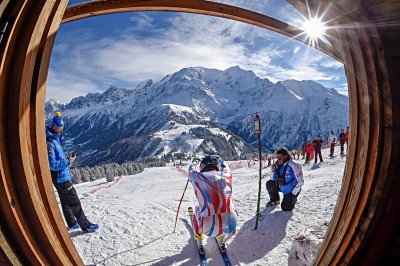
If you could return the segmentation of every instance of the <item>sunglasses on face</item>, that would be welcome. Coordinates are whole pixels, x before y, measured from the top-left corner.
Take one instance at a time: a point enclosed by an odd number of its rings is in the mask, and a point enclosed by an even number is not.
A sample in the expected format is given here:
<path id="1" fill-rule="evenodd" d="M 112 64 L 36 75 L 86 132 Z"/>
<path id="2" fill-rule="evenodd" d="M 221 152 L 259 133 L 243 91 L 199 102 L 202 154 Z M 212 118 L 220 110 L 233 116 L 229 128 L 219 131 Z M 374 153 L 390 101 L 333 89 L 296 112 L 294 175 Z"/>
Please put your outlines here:
<path id="1" fill-rule="evenodd" d="M 278 156 L 275 158 L 279 161 L 283 160 L 284 156 Z"/>

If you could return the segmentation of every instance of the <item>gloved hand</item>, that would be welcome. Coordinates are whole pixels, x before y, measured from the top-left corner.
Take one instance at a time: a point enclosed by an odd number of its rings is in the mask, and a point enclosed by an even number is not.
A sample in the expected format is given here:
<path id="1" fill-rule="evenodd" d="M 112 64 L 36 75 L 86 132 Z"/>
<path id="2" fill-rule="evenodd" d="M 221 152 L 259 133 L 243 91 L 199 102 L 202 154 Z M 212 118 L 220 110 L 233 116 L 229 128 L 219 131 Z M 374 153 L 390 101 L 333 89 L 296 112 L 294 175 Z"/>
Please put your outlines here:
<path id="1" fill-rule="evenodd" d="M 271 171 L 274 172 L 279 168 L 279 166 L 276 161 L 271 167 Z"/>
<path id="2" fill-rule="evenodd" d="M 76 157 L 76 154 L 74 153 L 72 153 L 68 159 L 69 159 L 70 164 L 71 164 L 75 161 Z"/>
<path id="3" fill-rule="evenodd" d="M 297 196 L 300 191 L 300 188 L 296 187 L 294 189 L 293 187 L 292 194 L 296 196 Z"/>

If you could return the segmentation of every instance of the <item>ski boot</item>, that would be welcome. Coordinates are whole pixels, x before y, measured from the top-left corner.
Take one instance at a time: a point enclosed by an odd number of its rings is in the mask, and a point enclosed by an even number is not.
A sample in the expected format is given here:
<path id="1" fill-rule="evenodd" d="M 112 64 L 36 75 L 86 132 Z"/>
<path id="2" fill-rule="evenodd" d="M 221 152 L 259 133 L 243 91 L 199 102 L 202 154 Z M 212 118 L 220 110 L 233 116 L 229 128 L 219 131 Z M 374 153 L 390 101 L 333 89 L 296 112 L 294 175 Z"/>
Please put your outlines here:
<path id="1" fill-rule="evenodd" d="M 88 233 L 95 232 L 98 228 L 99 230 L 99 225 L 97 224 L 90 224 L 90 227 L 83 231 L 86 233 Z"/>
<path id="2" fill-rule="evenodd" d="M 205 251 L 203 243 L 204 238 L 204 234 L 194 234 L 194 236 L 196 240 L 198 250 L 201 255 L 205 254 Z"/>
<path id="3" fill-rule="evenodd" d="M 67 228 L 68 232 L 69 231 L 80 228 L 79 224 L 77 222 L 74 226 L 68 227 Z"/>
<path id="4" fill-rule="evenodd" d="M 223 234 L 222 236 L 218 236 L 216 237 L 217 243 L 221 252 L 224 253 L 226 252 L 227 246 L 226 248 L 226 243 L 224 241 L 225 236 Z"/>
<path id="5" fill-rule="evenodd" d="M 266 207 L 269 207 L 274 206 L 280 204 L 280 200 L 276 201 L 271 201 L 267 202 Z"/>

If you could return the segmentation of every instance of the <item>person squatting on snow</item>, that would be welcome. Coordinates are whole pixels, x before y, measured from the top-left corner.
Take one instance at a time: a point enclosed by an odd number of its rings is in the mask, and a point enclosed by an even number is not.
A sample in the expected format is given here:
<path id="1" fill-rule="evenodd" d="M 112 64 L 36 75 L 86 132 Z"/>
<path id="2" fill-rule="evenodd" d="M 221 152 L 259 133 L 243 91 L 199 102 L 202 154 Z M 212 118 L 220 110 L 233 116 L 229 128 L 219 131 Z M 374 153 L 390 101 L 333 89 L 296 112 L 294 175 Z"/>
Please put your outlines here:
<path id="1" fill-rule="evenodd" d="M 315 150 L 315 165 L 317 162 L 317 158 L 319 155 L 320 162 L 323 162 L 323 160 L 321 152 L 322 145 L 324 141 L 322 140 L 320 135 L 318 135 L 316 139 L 312 140 L 314 141 L 312 142 Z"/>
<path id="2" fill-rule="evenodd" d="M 329 145 L 330 143 L 330 156 L 332 157 L 334 154 L 334 150 L 336 143 L 336 136 L 334 132 L 332 131 L 331 130 L 328 140 Z"/>
<path id="3" fill-rule="evenodd" d="M 282 147 L 275 152 L 277 160 L 271 168 L 273 172 L 272 178 L 266 182 L 266 187 L 269 195 L 270 201 L 266 205 L 266 207 L 277 205 L 280 203 L 280 199 L 279 192 L 283 192 L 283 200 L 280 208 L 284 211 L 289 211 L 293 210 L 297 201 L 298 196 L 304 183 L 302 168 L 300 164 L 294 162 L 291 157 L 286 147 Z"/>
<path id="4" fill-rule="evenodd" d="M 192 185 L 199 204 L 199 206 L 196 206 L 192 222 L 195 234 L 194 236 L 197 241 L 199 246 L 202 246 L 202 241 L 205 236 L 216 238 L 222 250 L 226 248 L 224 241 L 225 236 L 235 232 L 237 223 L 237 216 L 233 201 L 232 178 L 232 174 L 229 167 L 219 156 L 213 155 L 209 155 L 201 160 L 200 165 L 195 163 L 190 165 L 188 171 L 188 177 Z"/>
<path id="5" fill-rule="evenodd" d="M 340 155 L 343 156 L 344 154 L 344 146 L 346 139 L 345 132 L 344 134 L 344 130 L 342 127 L 341 132 L 339 135 L 340 151 Z"/>
<path id="6" fill-rule="evenodd" d="M 68 230 L 80 228 L 85 232 L 92 232 L 98 229 L 100 225 L 89 222 L 82 208 L 80 200 L 71 182 L 71 176 L 69 168 L 76 159 L 76 154 L 72 153 L 68 158 L 65 155 L 63 150 L 65 139 L 62 134 L 64 125 L 62 114 L 60 112 L 56 112 L 54 118 L 53 117 L 51 127 L 46 127 L 46 138 L 49 164 L 53 183 L 58 193 L 63 213 L 68 226 Z"/>

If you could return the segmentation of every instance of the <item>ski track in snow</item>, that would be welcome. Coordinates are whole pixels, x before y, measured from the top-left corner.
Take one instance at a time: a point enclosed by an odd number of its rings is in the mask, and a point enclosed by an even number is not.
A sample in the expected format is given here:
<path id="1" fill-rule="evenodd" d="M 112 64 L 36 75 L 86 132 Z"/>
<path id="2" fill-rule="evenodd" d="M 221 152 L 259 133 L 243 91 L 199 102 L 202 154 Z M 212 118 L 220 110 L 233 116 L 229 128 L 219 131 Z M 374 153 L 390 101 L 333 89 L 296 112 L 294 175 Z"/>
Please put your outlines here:
<path id="1" fill-rule="evenodd" d="M 76 185 L 76 189 L 81 199 L 83 208 L 90 222 L 99 223 L 100 228 L 97 232 L 84 234 L 79 229 L 69 233 L 77 250 L 86 265 L 199 265 L 199 260 L 187 211 L 188 206 L 195 206 L 196 199 L 189 183 L 182 202 L 175 234 L 173 230 L 177 209 L 187 178 L 174 167 L 170 167 L 150 168 L 139 174 L 124 177 L 114 186 L 102 189 L 93 194 L 89 192 L 105 183 L 104 179 Z M 237 233 L 227 238 L 228 254 L 233 265 L 310 265 L 304 258 L 295 258 L 292 251 L 293 247 L 300 248 L 296 237 L 304 235 L 309 238 L 308 231 L 320 230 L 321 226 L 330 222 L 341 186 L 346 157 L 337 156 L 333 158 L 327 158 L 328 149 L 323 151 L 324 163 L 306 164 L 302 161 L 305 183 L 295 208 L 292 212 L 282 212 L 279 206 L 264 208 L 269 197 L 264 184 L 270 177 L 270 168 L 264 168 L 262 172 L 266 177 L 262 179 L 262 185 L 260 210 L 264 218 L 258 223 L 258 229 L 254 230 L 257 204 L 259 175 L 258 162 L 250 168 L 244 167 L 233 171 L 234 202 L 238 212 L 238 222 Z M 210 265 L 223 265 L 222 259 L 215 241 L 210 238 L 205 241 L 206 255 Z M 315 253 L 322 240 L 317 240 L 317 247 L 309 247 Z"/>

